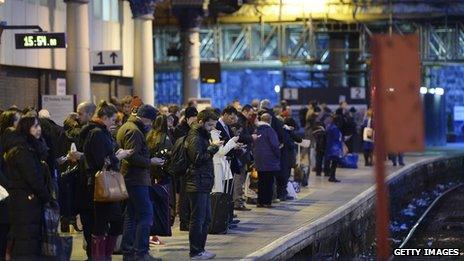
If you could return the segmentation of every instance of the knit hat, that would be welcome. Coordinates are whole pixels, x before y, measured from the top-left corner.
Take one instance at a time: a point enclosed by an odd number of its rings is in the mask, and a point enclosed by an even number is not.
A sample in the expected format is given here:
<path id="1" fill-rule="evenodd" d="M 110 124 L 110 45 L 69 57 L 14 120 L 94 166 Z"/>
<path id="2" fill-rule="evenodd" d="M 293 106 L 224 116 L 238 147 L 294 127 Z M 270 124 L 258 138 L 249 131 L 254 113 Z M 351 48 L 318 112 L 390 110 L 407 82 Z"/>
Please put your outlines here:
<path id="1" fill-rule="evenodd" d="M 158 112 L 153 106 L 146 104 L 139 106 L 137 113 L 137 116 L 142 118 L 146 118 L 151 120 L 155 120 L 157 116 Z"/>
<path id="2" fill-rule="evenodd" d="M 185 118 L 188 119 L 192 117 L 196 117 L 198 114 L 198 112 L 196 108 L 194 107 L 187 107 L 185 110 Z"/>

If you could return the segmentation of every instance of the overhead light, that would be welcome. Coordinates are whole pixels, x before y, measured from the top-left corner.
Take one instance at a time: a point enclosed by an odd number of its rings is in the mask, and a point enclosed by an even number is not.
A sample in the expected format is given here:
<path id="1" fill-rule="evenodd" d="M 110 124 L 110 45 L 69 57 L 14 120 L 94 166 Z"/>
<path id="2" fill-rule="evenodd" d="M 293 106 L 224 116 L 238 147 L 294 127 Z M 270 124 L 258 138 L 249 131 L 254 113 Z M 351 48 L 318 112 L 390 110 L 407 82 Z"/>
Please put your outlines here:
<path id="1" fill-rule="evenodd" d="M 420 93 L 423 94 L 427 94 L 428 90 L 427 87 L 420 87 Z"/>
<path id="2" fill-rule="evenodd" d="M 282 88 L 278 85 L 276 85 L 274 86 L 274 90 L 276 93 L 280 93 L 281 89 Z"/>
<path id="3" fill-rule="evenodd" d="M 430 88 L 429 90 L 428 88 L 428 93 L 431 94 L 435 94 L 435 88 Z"/>
<path id="4" fill-rule="evenodd" d="M 206 79 L 206 82 L 209 83 L 216 83 L 216 80 L 214 79 Z"/>
<path id="5" fill-rule="evenodd" d="M 444 95 L 444 89 L 440 87 L 436 87 L 438 88 L 435 88 L 435 94 L 437 95 L 441 95 L 439 96 Z"/>

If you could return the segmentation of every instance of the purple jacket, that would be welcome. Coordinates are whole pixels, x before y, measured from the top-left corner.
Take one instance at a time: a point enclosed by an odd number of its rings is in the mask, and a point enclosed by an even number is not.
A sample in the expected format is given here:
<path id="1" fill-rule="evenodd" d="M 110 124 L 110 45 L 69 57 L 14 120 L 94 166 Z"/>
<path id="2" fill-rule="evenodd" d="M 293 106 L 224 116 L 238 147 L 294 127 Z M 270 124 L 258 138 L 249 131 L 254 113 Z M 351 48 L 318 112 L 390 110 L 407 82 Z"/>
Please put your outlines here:
<path id="1" fill-rule="evenodd" d="M 268 124 L 259 121 L 257 130 L 257 134 L 261 136 L 255 141 L 254 146 L 254 152 L 255 166 L 258 171 L 281 171 L 280 162 L 280 158 L 281 154 L 279 146 L 280 145 L 276 131 Z"/>

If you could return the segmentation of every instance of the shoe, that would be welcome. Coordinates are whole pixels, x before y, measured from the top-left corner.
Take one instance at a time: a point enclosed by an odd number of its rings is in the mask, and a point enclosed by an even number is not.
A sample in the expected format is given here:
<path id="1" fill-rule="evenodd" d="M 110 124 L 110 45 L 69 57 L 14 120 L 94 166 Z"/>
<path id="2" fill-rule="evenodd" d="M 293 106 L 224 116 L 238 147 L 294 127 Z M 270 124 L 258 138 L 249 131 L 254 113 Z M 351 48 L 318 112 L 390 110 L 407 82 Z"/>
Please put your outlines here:
<path id="1" fill-rule="evenodd" d="M 257 199 L 253 198 L 247 198 L 246 203 L 246 204 L 251 205 L 257 205 Z"/>
<path id="2" fill-rule="evenodd" d="M 263 205 L 264 208 L 274 208 L 274 206 L 270 205 Z"/>
<path id="3" fill-rule="evenodd" d="M 233 218 L 237 218 L 238 216 L 235 214 L 233 214 Z"/>
<path id="4" fill-rule="evenodd" d="M 238 207 L 234 207 L 234 210 L 241 211 L 251 211 L 251 209 L 244 206 L 240 206 Z"/>
<path id="5" fill-rule="evenodd" d="M 165 245 L 165 243 L 160 240 L 157 236 L 151 236 L 149 242 L 150 245 Z"/>
<path id="6" fill-rule="evenodd" d="M 330 177 L 330 174 L 324 174 L 325 177 Z"/>
<path id="7" fill-rule="evenodd" d="M 239 219 L 235 219 L 231 221 L 230 220 L 229 224 L 235 224 L 233 225 L 240 223 L 240 220 Z"/>
<path id="8" fill-rule="evenodd" d="M 405 164 L 403 163 L 399 163 L 400 166 L 405 166 Z"/>
<path id="9" fill-rule="evenodd" d="M 321 176 L 321 173 L 316 173 L 316 176 Z"/>
<path id="10" fill-rule="evenodd" d="M 134 261 L 162 261 L 162 259 L 161 258 L 157 258 L 150 255 L 151 254 L 147 254 L 141 257 L 135 257 Z"/>
<path id="11" fill-rule="evenodd" d="M 275 199 L 271 202 L 274 203 L 279 203 L 280 201 L 280 199 Z"/>
<path id="12" fill-rule="evenodd" d="M 229 224 L 228 227 L 228 229 L 236 229 L 238 226 L 235 224 Z"/>
<path id="13" fill-rule="evenodd" d="M 295 200 L 295 198 L 290 196 L 288 196 L 287 195 L 286 200 L 290 201 Z"/>
<path id="14" fill-rule="evenodd" d="M 257 204 L 257 208 L 264 208 L 264 204 Z"/>
<path id="15" fill-rule="evenodd" d="M 393 166 L 397 166 L 396 162 L 395 164 L 394 162 Z"/>
<path id="16" fill-rule="evenodd" d="M 329 179 L 328 181 L 330 182 L 334 182 L 335 183 L 340 182 L 340 180 L 334 179 Z"/>
<path id="17" fill-rule="evenodd" d="M 190 257 L 191 260 L 206 260 L 213 259 L 216 255 L 213 253 L 206 251 L 204 251 L 194 256 Z"/>

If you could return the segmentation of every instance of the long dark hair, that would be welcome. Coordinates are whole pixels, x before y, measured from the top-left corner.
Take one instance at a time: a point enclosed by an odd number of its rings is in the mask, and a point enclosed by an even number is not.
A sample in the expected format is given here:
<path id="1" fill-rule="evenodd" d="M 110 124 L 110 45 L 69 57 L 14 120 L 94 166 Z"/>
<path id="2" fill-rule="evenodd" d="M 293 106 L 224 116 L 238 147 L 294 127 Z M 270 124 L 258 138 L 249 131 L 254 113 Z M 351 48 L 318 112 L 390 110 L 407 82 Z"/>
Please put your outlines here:
<path id="1" fill-rule="evenodd" d="M 147 138 L 148 145 L 150 148 L 154 148 L 158 147 L 160 143 L 164 142 L 164 139 L 168 132 L 167 121 L 167 116 L 165 115 L 158 115 L 152 125 L 152 130 L 148 133 Z"/>
<path id="2" fill-rule="evenodd" d="M 18 133 L 24 136 L 25 137 L 30 138 L 33 136 L 30 134 L 30 130 L 36 123 L 39 124 L 40 124 L 38 117 L 34 116 L 30 115 L 32 116 L 27 115 L 29 116 L 23 116 L 19 121 L 16 129 Z"/>
<path id="3" fill-rule="evenodd" d="M 8 110 L 0 114 L 0 135 L 2 135 L 8 127 L 13 127 L 15 120 L 16 120 L 17 112 Z"/>

